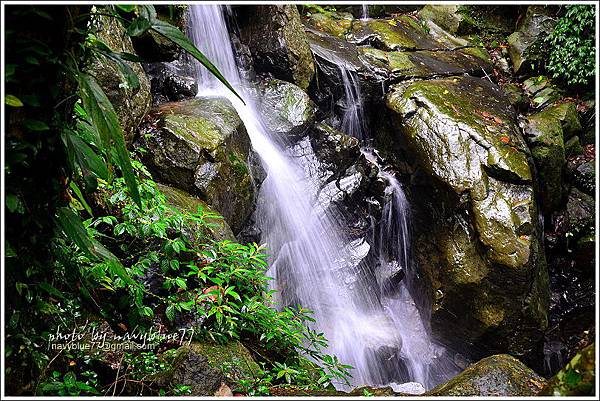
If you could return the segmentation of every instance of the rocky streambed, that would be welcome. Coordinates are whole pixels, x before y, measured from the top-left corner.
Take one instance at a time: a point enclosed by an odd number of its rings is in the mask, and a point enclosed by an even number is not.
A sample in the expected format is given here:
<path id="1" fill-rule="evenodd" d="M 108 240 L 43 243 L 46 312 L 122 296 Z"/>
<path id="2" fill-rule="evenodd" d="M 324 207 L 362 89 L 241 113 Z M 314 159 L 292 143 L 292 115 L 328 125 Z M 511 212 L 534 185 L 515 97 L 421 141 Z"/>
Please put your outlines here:
<path id="1" fill-rule="evenodd" d="M 526 71 L 536 39 L 543 35 L 551 17 L 530 6 L 504 48 L 490 52 L 470 34 L 484 29 L 456 6 L 429 6 L 407 10 L 384 10 L 375 18 L 361 19 L 350 10 L 301 15 L 295 5 L 234 6 L 228 15 L 234 50 L 268 131 L 284 146 L 315 184 L 315 208 L 345 220 L 344 231 L 354 249 L 352 264 L 364 274 L 387 278 L 400 277 L 401 265 L 394 272 L 375 262 L 380 256 L 376 235 L 389 194 L 388 183 L 379 173 L 382 168 L 402 183 L 410 207 L 412 247 L 410 290 L 432 339 L 446 348 L 446 355 L 463 373 L 428 391 L 426 395 L 521 395 L 552 394 L 564 385 L 560 368 L 588 377 L 590 348 L 578 353 L 593 340 L 594 182 L 593 122 L 584 118 L 587 109 L 562 95 L 546 78 L 528 78 Z M 122 48 L 155 54 L 155 61 L 146 65 L 138 94 L 116 88 L 110 77 L 99 77 L 116 107 L 126 128 L 144 120 L 128 141 L 133 148 L 145 148 L 144 161 L 173 203 L 182 208 L 204 204 L 225 218 L 211 235 L 246 242 L 261 240 L 254 213 L 265 174 L 242 121 L 229 100 L 195 96 L 199 88 L 188 60 L 152 36 L 141 43 L 123 43 Z M 200 345 L 183 355 L 175 372 L 179 383 L 198 383 L 198 366 L 219 366 Z M 215 371 L 195 388 L 194 395 L 210 395 L 222 390 L 223 378 Z M 252 358 L 241 343 L 237 350 L 225 358 Z M 114 40 L 126 41 L 115 28 L 104 33 Z M 289 389 L 279 395 L 304 395 L 302 390 Z M 375 160 L 360 150 L 366 146 L 375 151 Z M 394 390 L 356 390 L 393 395 Z M 360 127 L 350 125 L 352 114 L 359 116 Z M 517 17 L 503 26 L 513 27 Z M 183 13 L 180 25 L 188 23 Z"/>

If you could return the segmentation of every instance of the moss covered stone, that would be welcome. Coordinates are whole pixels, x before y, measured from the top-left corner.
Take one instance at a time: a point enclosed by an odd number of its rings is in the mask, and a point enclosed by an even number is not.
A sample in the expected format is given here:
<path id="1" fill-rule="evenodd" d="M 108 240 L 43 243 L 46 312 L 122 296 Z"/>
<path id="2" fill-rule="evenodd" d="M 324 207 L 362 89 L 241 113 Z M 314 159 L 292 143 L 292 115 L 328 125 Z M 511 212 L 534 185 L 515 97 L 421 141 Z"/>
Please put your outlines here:
<path id="1" fill-rule="evenodd" d="M 501 354 L 488 357 L 470 366 L 461 373 L 449 381 L 424 394 L 430 396 L 535 396 L 545 383 L 545 380 L 521 362 L 510 355 Z"/>
<path id="2" fill-rule="evenodd" d="M 218 241 L 226 240 L 235 241 L 235 237 L 231 229 L 227 223 L 217 212 L 213 210 L 203 201 L 182 190 L 161 184 L 158 184 L 158 188 L 165 194 L 168 202 L 173 206 L 181 211 L 189 213 L 196 213 L 200 210 L 209 213 L 218 215 L 215 218 L 206 218 L 207 226 L 199 228 L 205 231 L 202 233 L 209 238 Z"/>
<path id="3" fill-rule="evenodd" d="M 97 57 L 90 67 L 90 71 L 111 102 L 119 118 L 120 124 L 123 129 L 126 142 L 133 141 L 137 128 L 150 108 L 152 98 L 150 90 L 150 82 L 140 63 L 134 62 L 126 62 L 138 78 L 139 82 L 139 88 L 131 88 L 126 85 L 126 79 L 123 75 L 117 63 L 104 57 Z M 113 52 L 124 52 L 132 54 L 136 54 L 131 41 L 119 21 L 115 18 L 104 16 L 97 16 L 93 22 L 93 28 L 99 30 L 96 34 L 99 40 L 103 41 Z"/>
<path id="4" fill-rule="evenodd" d="M 595 369 L 596 365 L 595 356 L 595 344 L 592 344 L 576 354 L 571 361 L 552 378 L 548 382 L 538 395 L 543 396 L 592 396 L 596 395 L 595 380 Z"/>
<path id="5" fill-rule="evenodd" d="M 167 371 L 157 376 L 154 381 L 161 386 L 170 386 L 181 385 L 190 386 L 190 396 L 214 396 L 224 383 L 234 387 L 239 380 L 248 380 L 254 378 L 254 373 L 260 369 L 247 350 L 240 342 L 234 341 L 223 345 L 204 342 L 194 342 L 178 349 L 173 362 Z"/>
<path id="6" fill-rule="evenodd" d="M 517 31 L 512 34 L 508 37 L 508 52 L 513 64 L 513 68 L 516 73 L 527 70 L 531 71 L 543 67 L 544 59 L 544 46 L 543 41 L 547 35 L 551 33 L 556 21 L 556 20 L 549 15 L 549 11 L 546 7 L 537 5 L 533 6 L 529 6 L 525 15 L 520 21 Z"/>
<path id="7" fill-rule="evenodd" d="M 416 77 L 421 77 L 425 78 L 437 76 L 458 75 L 469 73 L 478 73 L 482 70 L 490 70 L 491 64 L 470 53 L 471 48 L 448 51 L 431 51 L 427 50 L 411 51 L 385 51 L 370 47 L 359 47 L 358 50 L 364 63 L 371 68 L 383 70 L 388 77 L 395 80 Z"/>
<path id="8" fill-rule="evenodd" d="M 291 83 L 275 79 L 267 79 L 260 82 L 258 86 L 258 104 L 260 113 L 263 118 L 265 124 L 269 131 L 279 137 L 286 142 L 297 140 L 304 135 L 314 122 L 315 118 L 316 107 L 306 92 L 299 87 Z"/>
<path id="9" fill-rule="evenodd" d="M 468 77 L 452 77 L 402 83 L 392 87 L 385 99 L 393 125 L 392 140 L 408 154 L 420 172 L 421 179 L 436 190 L 435 199 L 425 199 L 436 211 L 432 222 L 434 230 L 426 230 L 418 238 L 417 258 L 425 281 L 430 288 L 432 328 L 434 335 L 444 337 L 444 333 L 453 332 L 452 338 L 446 341 L 467 341 L 491 352 L 525 353 L 541 336 L 547 324 L 548 292 L 548 279 L 539 238 L 541 232 L 532 181 L 529 150 L 516 124 L 515 111 L 498 87 L 483 79 Z M 445 216 L 442 221 L 437 213 Z"/>
<path id="10" fill-rule="evenodd" d="M 310 16 L 308 23 L 318 30 L 339 38 L 344 38 L 346 34 L 350 31 L 353 19 L 351 15 L 349 19 L 346 14 L 330 13 L 317 13 Z"/>
<path id="11" fill-rule="evenodd" d="M 462 10 L 465 6 L 457 5 L 439 5 L 427 4 L 419 11 L 418 16 L 425 20 L 430 20 L 452 34 L 457 34 L 462 35 L 471 32 L 475 26 L 475 22 L 467 13 Z"/>
<path id="12" fill-rule="evenodd" d="M 426 31 L 423 25 L 408 16 L 401 16 L 397 18 L 361 20 L 355 20 L 351 27 L 351 32 L 347 36 L 348 40 L 361 44 L 370 44 L 374 47 L 384 50 L 390 51 L 397 50 L 414 50 L 418 49 L 431 50 L 439 48 L 440 44 L 431 37 Z"/>
<path id="13" fill-rule="evenodd" d="M 310 49 L 297 7 L 293 4 L 282 5 L 263 5 L 247 6 L 240 9 L 238 21 L 240 29 L 241 39 L 244 44 L 248 46 L 254 58 L 254 66 L 257 71 L 271 74 L 277 78 L 293 82 L 304 90 L 308 87 L 315 73 L 315 69 Z"/>
<path id="14" fill-rule="evenodd" d="M 158 120 L 156 129 L 152 129 L 141 138 L 139 144 L 148 150 L 145 156 L 146 162 L 159 178 L 166 183 L 199 197 L 222 215 L 236 233 L 253 210 L 255 189 L 247 164 L 250 151 L 250 141 L 243 123 L 228 100 L 221 98 L 197 98 L 187 101 L 165 104 L 154 110 Z"/>
<path id="15" fill-rule="evenodd" d="M 565 117 L 565 106 L 558 108 L 550 107 L 539 113 L 528 116 L 525 128 L 526 137 L 530 147 L 537 169 L 539 177 L 542 207 L 545 213 L 549 213 L 559 207 L 563 198 L 562 194 L 564 169 L 566 161 L 563 126 L 563 122 L 568 129 L 572 129 L 574 123 L 569 119 Z"/>
<path id="16" fill-rule="evenodd" d="M 497 95 L 498 88 L 480 79 L 469 77 L 452 78 L 413 82 L 394 86 L 386 98 L 387 106 L 405 121 L 404 135 L 415 148 L 424 167 L 448 184 L 459 194 L 483 180 L 484 168 L 493 175 L 503 176 L 516 181 L 531 182 L 531 173 L 527 160 L 527 148 L 515 124 L 515 116 L 507 101 Z"/>

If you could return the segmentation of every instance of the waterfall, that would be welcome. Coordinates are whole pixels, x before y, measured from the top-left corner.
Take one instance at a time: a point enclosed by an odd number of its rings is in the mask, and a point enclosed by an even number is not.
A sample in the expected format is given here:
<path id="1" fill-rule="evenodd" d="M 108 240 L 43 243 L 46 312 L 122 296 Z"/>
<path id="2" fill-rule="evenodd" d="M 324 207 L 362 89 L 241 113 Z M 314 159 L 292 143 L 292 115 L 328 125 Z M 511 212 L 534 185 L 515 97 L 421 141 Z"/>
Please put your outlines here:
<path id="1" fill-rule="evenodd" d="M 362 14 L 361 19 L 363 20 L 367 20 L 369 18 L 369 14 L 368 5 L 362 5 Z"/>
<path id="2" fill-rule="evenodd" d="M 394 385 L 396 389 L 418 393 L 424 390 L 419 385 L 408 387 L 397 384 L 416 380 L 428 388 L 435 384 L 428 372 L 437 354 L 428 337 L 409 292 L 401 284 L 401 291 L 392 296 L 381 296 L 380 284 L 366 278 L 361 267 L 352 263 L 356 246 L 343 235 L 344 222 L 316 206 L 312 195 L 318 192 L 316 185 L 288 151 L 272 139 L 254 105 L 254 99 L 243 89 L 247 84 L 240 78 L 222 10 L 217 5 L 191 5 L 190 36 L 196 45 L 219 69 L 245 99 L 245 105 L 201 67 L 198 67 L 199 95 L 227 97 L 236 109 L 250 137 L 253 149 L 259 156 L 267 175 L 260 188 L 255 215 L 256 223 L 262 234 L 261 241 L 266 244 L 271 255 L 268 275 L 274 278 L 274 285 L 283 304 L 292 305 L 299 304 L 314 311 L 316 329 L 324 333 L 329 342 L 328 352 L 338 357 L 342 363 L 353 365 L 351 387 L 365 385 Z M 397 241 L 378 253 L 385 255 L 385 263 L 401 263 L 407 266 L 408 252 L 408 229 L 406 200 L 399 183 L 389 174 L 390 200 L 385 208 L 382 229 L 387 241 Z M 354 111 L 348 115 L 348 127 L 358 137 L 363 136 L 362 105 L 357 79 L 346 81 L 352 93 L 346 100 Z M 338 389 L 348 390 L 342 383 L 333 383 Z"/>

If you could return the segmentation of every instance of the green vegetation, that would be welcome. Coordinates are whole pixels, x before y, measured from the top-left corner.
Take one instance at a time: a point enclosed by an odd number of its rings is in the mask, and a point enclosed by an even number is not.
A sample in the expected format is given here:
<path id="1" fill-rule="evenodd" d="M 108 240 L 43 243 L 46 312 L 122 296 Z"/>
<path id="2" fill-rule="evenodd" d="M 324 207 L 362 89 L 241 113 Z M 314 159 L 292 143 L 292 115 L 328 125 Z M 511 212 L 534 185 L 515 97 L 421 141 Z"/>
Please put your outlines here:
<path id="1" fill-rule="evenodd" d="M 77 349 L 51 350 L 48 344 L 54 333 L 85 326 L 121 334 L 134 330 L 145 333 L 158 324 L 173 329 L 192 325 L 195 340 L 223 343 L 236 338 L 253 344 L 265 355 L 257 380 L 242 383 L 244 392 L 266 394 L 269 387 L 289 383 L 323 388 L 333 380 L 347 381 L 349 367 L 323 352 L 328 344 L 322 334 L 309 329 L 310 311 L 300 308 L 277 308 L 267 285 L 264 249 L 256 244 L 243 245 L 227 241 L 214 241 L 205 234 L 218 216 L 200 209 L 190 214 L 169 206 L 145 167 L 128 152 L 114 107 L 87 68 L 93 58 L 104 57 L 118 63 L 125 86 L 136 88 L 140 82 L 127 63 L 142 61 L 133 54 L 114 52 L 89 30 L 89 21 L 101 14 L 121 21 L 129 36 L 139 36 L 151 29 L 188 51 L 233 91 L 214 66 L 191 44 L 180 30 L 158 18 L 153 5 L 119 5 L 95 7 L 7 7 L 7 59 L 5 79 L 7 96 L 6 225 L 6 374 L 13 378 L 6 392 L 13 394 L 64 395 L 114 394 L 119 386 L 136 381 L 148 394 L 181 395 L 189 393 L 188 387 L 175 383 L 164 389 L 144 383 L 169 366 L 173 352 L 135 352 L 119 354 Z M 17 29 L 25 23 L 36 26 L 28 37 L 20 35 Z M 107 366 L 118 366 L 116 380 L 113 372 L 107 376 Z M 306 357 L 320 362 L 322 367 L 306 362 Z M 164 345 L 158 337 L 154 345 Z"/>
<path id="2" fill-rule="evenodd" d="M 552 73 L 554 78 L 562 78 L 568 85 L 585 84 L 592 83 L 596 68 L 595 61 L 595 5 L 568 5 L 565 14 L 558 21 L 553 31 L 546 40 L 550 48 L 547 69 Z"/>

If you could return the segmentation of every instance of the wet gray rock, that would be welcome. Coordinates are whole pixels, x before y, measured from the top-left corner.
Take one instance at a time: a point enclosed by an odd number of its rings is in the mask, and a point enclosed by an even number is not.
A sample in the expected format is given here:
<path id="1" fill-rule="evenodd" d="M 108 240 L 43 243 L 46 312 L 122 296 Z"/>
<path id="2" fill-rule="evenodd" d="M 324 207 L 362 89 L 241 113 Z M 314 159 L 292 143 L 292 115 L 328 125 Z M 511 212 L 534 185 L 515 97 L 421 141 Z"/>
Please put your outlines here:
<path id="1" fill-rule="evenodd" d="M 538 170 L 541 192 L 541 200 L 543 209 L 546 214 L 558 208 L 563 198 L 563 178 L 566 161 L 565 148 L 565 141 L 581 131 L 581 126 L 573 103 L 567 102 L 547 107 L 541 112 L 528 116 L 524 128 L 525 135 Z"/>
<path id="2" fill-rule="evenodd" d="M 513 64 L 514 73 L 520 73 L 526 71 L 534 71 L 543 66 L 543 41 L 553 30 L 556 20 L 550 16 L 549 10 L 542 6 L 529 6 L 524 17 L 520 22 L 516 31 L 508 37 L 509 54 Z"/>
<path id="3" fill-rule="evenodd" d="M 253 55 L 255 71 L 271 73 L 277 78 L 293 82 L 303 89 L 307 88 L 314 74 L 314 66 L 309 47 L 296 5 L 267 5 L 263 6 L 246 6 L 238 9 L 238 22 L 240 30 L 240 38 L 243 44 L 247 45 Z"/>
<path id="4" fill-rule="evenodd" d="M 429 391 L 424 395 L 433 396 L 477 396 L 481 397 L 490 396 L 535 396 L 545 384 L 545 380 L 518 360 L 509 355 L 495 355 L 484 359 L 470 366 L 464 371 L 449 381 Z"/>
<path id="5" fill-rule="evenodd" d="M 418 16 L 422 19 L 432 21 L 450 33 L 462 35 L 471 32 L 474 27 L 474 21 L 466 15 L 465 9 L 463 10 L 464 6 L 458 5 L 441 5 L 427 4 L 418 12 Z"/>
<path id="6" fill-rule="evenodd" d="M 132 142 L 139 125 L 150 108 L 151 103 L 150 82 L 140 64 L 135 62 L 127 62 L 138 78 L 140 84 L 138 88 L 128 88 L 126 80 L 116 62 L 102 57 L 94 59 L 89 71 L 95 76 L 98 83 L 104 91 L 111 102 L 119 118 L 120 125 L 123 129 L 126 142 Z M 107 44 L 112 51 L 136 54 L 130 38 L 125 34 L 125 30 L 115 18 L 100 16 L 93 20 L 93 26 L 98 29 L 97 38 Z"/>
<path id="7" fill-rule="evenodd" d="M 595 160 L 589 160 L 576 158 L 569 161 L 567 167 L 568 177 L 570 178 L 570 182 L 580 190 L 590 195 L 595 196 L 595 180 L 596 176 L 595 165 Z"/>
<path id="8" fill-rule="evenodd" d="M 392 145 L 408 156 L 419 175 L 414 176 L 412 204 L 419 209 L 415 226 L 416 258 L 430 299 L 432 332 L 435 336 L 454 345 L 468 343 L 475 344 L 485 353 L 508 352 L 523 356 L 540 339 L 547 324 L 548 292 L 548 278 L 540 242 L 541 230 L 532 183 L 529 151 L 517 126 L 515 112 L 499 88 L 485 79 L 470 77 L 455 77 L 402 83 L 392 87 L 386 98 L 393 127 L 390 132 Z M 443 336 L 452 331 L 452 339 Z"/>
<path id="9" fill-rule="evenodd" d="M 313 124 L 315 119 L 315 106 L 308 94 L 299 87 L 291 83 L 275 79 L 267 79 L 259 82 L 257 86 L 258 92 L 258 105 L 259 111 L 268 130 L 280 138 L 285 144 L 299 140 Z"/>
<path id="10" fill-rule="evenodd" d="M 138 145 L 148 150 L 145 156 L 145 162 L 160 180 L 197 196 L 219 212 L 235 232 L 239 231 L 254 207 L 255 186 L 247 165 L 250 149 L 250 141 L 244 126 L 235 110 L 228 100 L 221 98 L 197 98 L 195 99 L 161 105 L 153 111 L 155 122 L 140 139 Z"/>
<path id="11" fill-rule="evenodd" d="M 150 79 L 151 89 L 153 96 L 153 103 L 156 105 L 170 101 L 178 101 L 196 96 L 198 89 L 198 85 L 195 78 L 185 70 L 185 66 L 180 62 L 175 63 L 150 63 L 144 64 L 144 68 Z"/>

